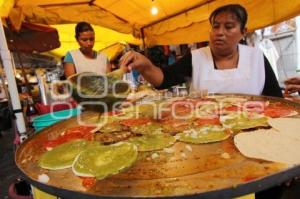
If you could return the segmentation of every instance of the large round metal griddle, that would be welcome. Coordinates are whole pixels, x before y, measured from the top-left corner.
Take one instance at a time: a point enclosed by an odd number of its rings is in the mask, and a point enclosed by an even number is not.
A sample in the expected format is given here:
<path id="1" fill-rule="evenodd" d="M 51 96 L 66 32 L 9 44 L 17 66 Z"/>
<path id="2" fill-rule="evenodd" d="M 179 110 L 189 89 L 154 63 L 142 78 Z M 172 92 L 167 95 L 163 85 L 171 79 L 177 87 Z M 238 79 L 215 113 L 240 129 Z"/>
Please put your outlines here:
<path id="1" fill-rule="evenodd" d="M 55 139 L 63 130 L 78 125 L 78 118 L 76 117 L 56 124 L 29 138 L 18 148 L 15 158 L 18 167 L 33 185 L 46 192 L 64 198 L 76 199 L 91 198 L 155 198 L 159 197 L 170 198 L 230 198 L 254 192 L 257 192 L 282 183 L 292 178 L 300 175 L 300 166 L 288 167 L 282 164 L 247 158 L 241 155 L 235 147 L 232 138 L 222 142 L 209 144 L 191 145 L 192 151 L 187 150 L 185 143 L 178 142 L 172 147 L 176 150 L 174 154 L 168 154 L 163 152 L 159 152 L 160 158 L 155 159 L 149 158 L 153 152 L 149 153 L 139 153 L 138 161 L 130 169 L 126 171 L 99 181 L 90 189 L 85 189 L 82 185 L 82 180 L 78 177 L 74 175 L 70 168 L 56 171 L 51 171 L 40 168 L 37 164 L 38 159 L 44 151 L 42 144 L 47 140 Z M 263 99 L 273 101 L 279 101 L 292 106 L 300 113 L 300 104 L 287 101 L 283 99 L 271 97 L 247 96 L 255 100 Z M 96 122 L 98 118 L 98 113 L 87 112 L 81 115 L 81 121 L 92 123 Z M 38 176 L 42 174 L 47 174 L 50 178 L 49 182 L 45 184 L 38 181 Z M 230 158 L 226 159 L 221 156 L 222 152 L 230 154 Z"/>

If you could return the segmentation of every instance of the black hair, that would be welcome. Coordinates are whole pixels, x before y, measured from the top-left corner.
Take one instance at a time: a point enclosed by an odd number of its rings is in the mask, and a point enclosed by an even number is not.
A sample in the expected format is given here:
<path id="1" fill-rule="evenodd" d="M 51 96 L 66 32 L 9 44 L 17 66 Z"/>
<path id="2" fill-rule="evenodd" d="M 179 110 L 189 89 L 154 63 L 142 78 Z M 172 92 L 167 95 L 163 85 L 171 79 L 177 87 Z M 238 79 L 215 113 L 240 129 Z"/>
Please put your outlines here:
<path id="1" fill-rule="evenodd" d="M 243 31 L 246 25 L 248 16 L 247 12 L 245 8 L 239 4 L 229 4 L 218 8 L 212 12 L 209 18 L 210 24 L 213 24 L 215 17 L 221 13 L 225 12 L 229 12 L 235 15 L 240 23 L 240 30 Z"/>
<path id="2" fill-rule="evenodd" d="M 86 22 L 81 22 L 77 23 L 77 24 L 75 28 L 75 38 L 78 39 L 80 33 L 88 31 L 90 31 L 94 32 L 94 30 L 90 24 Z"/>

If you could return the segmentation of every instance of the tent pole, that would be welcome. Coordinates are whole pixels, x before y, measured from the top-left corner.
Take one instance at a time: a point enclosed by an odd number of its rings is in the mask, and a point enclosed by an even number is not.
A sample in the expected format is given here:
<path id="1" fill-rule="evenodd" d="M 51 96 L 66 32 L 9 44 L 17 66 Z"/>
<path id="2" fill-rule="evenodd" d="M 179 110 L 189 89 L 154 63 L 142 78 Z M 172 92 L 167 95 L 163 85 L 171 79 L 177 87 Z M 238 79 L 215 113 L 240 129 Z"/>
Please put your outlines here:
<path id="1" fill-rule="evenodd" d="M 33 96 L 31 90 L 29 80 L 28 82 L 26 71 L 25 72 L 24 66 L 22 62 L 22 60 L 20 54 L 20 53 L 17 49 L 16 47 L 16 53 L 19 61 L 19 63 L 21 67 L 22 74 L 25 81 L 25 85 L 28 93 L 32 98 Z M 14 41 L 14 45 L 16 46 L 15 43 Z"/>
<path id="2" fill-rule="evenodd" d="M 297 51 L 297 72 L 299 72 L 300 70 L 300 16 L 296 17 L 296 43 L 297 49 L 296 47 Z"/>
<path id="3" fill-rule="evenodd" d="M 0 19 L 0 52 L 6 77 L 8 83 L 8 87 L 13 110 L 16 120 L 17 129 L 20 135 L 20 141 L 22 142 L 27 138 L 26 129 L 23 113 L 21 106 L 15 78 L 13 71 L 12 60 L 10 52 L 7 45 L 6 39 L 2 22 L 2 19 Z"/>

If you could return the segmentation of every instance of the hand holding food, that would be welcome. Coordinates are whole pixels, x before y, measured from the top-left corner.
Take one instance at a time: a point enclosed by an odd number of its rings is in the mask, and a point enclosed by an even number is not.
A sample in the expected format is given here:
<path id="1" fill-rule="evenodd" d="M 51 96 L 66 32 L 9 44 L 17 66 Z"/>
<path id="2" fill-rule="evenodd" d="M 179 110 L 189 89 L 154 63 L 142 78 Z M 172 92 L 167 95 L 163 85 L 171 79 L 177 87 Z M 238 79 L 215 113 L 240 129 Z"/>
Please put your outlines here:
<path id="1" fill-rule="evenodd" d="M 160 86 L 163 81 L 164 76 L 162 70 L 151 63 L 151 62 L 148 58 L 141 54 L 137 52 L 133 51 L 128 51 L 121 59 L 121 67 L 125 67 L 127 71 L 131 71 L 133 69 L 137 70 L 143 77 L 143 78 L 155 87 Z"/>
<path id="2" fill-rule="evenodd" d="M 130 71 L 133 69 L 135 69 L 141 73 L 146 69 L 150 67 L 153 67 L 153 65 L 149 59 L 143 55 L 137 52 L 133 51 L 128 51 L 123 57 L 122 55 L 121 62 L 121 66 L 126 67 L 127 70 Z"/>

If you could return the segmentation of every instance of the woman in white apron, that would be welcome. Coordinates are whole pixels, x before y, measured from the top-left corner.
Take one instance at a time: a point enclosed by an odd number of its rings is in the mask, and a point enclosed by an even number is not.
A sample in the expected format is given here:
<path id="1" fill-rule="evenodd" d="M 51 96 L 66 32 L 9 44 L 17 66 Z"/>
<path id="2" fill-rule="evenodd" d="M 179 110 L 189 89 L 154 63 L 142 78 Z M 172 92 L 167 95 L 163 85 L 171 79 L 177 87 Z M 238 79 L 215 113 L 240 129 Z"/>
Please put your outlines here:
<path id="1" fill-rule="evenodd" d="M 94 51 L 93 49 L 95 41 L 95 35 L 94 31 L 92 27 L 89 23 L 83 22 L 79 22 L 75 28 L 75 33 L 76 33 L 75 37 L 80 47 L 79 49 L 68 51 L 64 59 L 64 71 L 66 78 L 76 73 L 87 72 L 94 72 L 98 74 L 104 74 L 111 71 L 110 64 L 108 58 L 104 54 Z"/>
<path id="2" fill-rule="evenodd" d="M 238 4 L 230 4 L 218 8 L 211 13 L 209 20 L 211 25 L 209 46 L 194 50 L 186 55 L 171 66 L 162 69 L 153 65 L 146 57 L 136 52 L 129 52 L 122 57 L 121 65 L 128 70 L 136 69 L 150 83 L 158 88 L 168 88 L 172 86 L 186 82 L 188 78 L 190 82 L 190 90 L 195 92 L 205 90 L 212 93 L 240 93 L 256 95 L 261 95 L 282 97 L 282 92 L 270 64 L 263 54 L 259 49 L 240 44 L 246 32 L 247 13 L 244 7 Z M 260 199 L 271 198 L 280 198 L 282 191 L 282 187 L 278 186 L 256 194 L 256 198 Z"/>
<path id="3" fill-rule="evenodd" d="M 207 47 L 194 50 L 186 55 L 171 66 L 161 69 L 155 66 L 144 56 L 136 52 L 129 52 L 122 57 L 122 65 L 126 66 L 128 70 L 135 69 L 139 71 L 146 80 L 158 88 L 168 88 L 175 85 L 183 83 L 189 78 L 190 90 L 195 91 L 207 90 L 212 93 L 240 93 L 258 95 L 278 96 L 282 98 L 282 93 L 270 64 L 259 49 L 239 44 L 246 33 L 247 12 L 241 5 L 235 4 L 230 4 L 217 9 L 210 15 L 209 19 L 211 26 L 209 46 Z"/>

